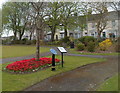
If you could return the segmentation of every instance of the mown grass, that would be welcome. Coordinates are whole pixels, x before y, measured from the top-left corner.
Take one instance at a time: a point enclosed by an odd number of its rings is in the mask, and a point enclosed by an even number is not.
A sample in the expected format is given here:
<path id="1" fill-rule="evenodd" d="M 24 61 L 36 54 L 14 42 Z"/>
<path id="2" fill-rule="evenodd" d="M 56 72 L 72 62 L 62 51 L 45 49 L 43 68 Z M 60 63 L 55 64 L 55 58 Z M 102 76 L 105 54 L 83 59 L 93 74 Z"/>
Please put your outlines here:
<path id="1" fill-rule="evenodd" d="M 57 66 L 56 67 L 56 71 L 51 71 L 51 68 L 50 68 L 43 70 L 33 73 L 29 74 L 11 74 L 7 72 L 4 72 L 3 70 L 2 75 L 2 89 L 3 87 L 2 91 L 19 91 L 24 89 L 34 84 L 51 76 L 53 76 L 57 74 L 72 70 L 83 65 L 84 65 L 97 62 L 103 62 L 107 59 L 93 58 L 85 57 L 69 56 L 64 56 L 64 66 L 62 69 L 61 65 Z M 3 68 L 8 64 L 10 63 L 6 63 L 2 64 L 3 67 L 1 68 Z M 58 59 L 62 58 L 60 57 L 62 56 L 57 56 Z"/>
<path id="2" fill-rule="evenodd" d="M 27 46 L 2 46 L 2 57 L 0 57 L 1 58 L 5 58 L 16 57 L 25 56 L 33 54 L 37 53 L 36 52 L 36 47 L 34 46 L 29 46 L 25 45 Z M 48 52 L 50 48 L 46 47 L 40 47 L 40 51 L 41 53 L 46 52 Z"/>
<path id="3" fill-rule="evenodd" d="M 114 76 L 109 79 L 102 84 L 97 90 L 98 91 L 118 91 L 118 74 Z"/>
<path id="4" fill-rule="evenodd" d="M 91 53 L 86 53 L 78 51 L 75 49 L 70 49 L 70 51 L 69 49 L 70 53 L 76 54 L 87 55 L 117 55 L 115 56 L 120 55 L 120 53 L 115 52 L 107 53 L 93 53 L 95 52 Z"/>

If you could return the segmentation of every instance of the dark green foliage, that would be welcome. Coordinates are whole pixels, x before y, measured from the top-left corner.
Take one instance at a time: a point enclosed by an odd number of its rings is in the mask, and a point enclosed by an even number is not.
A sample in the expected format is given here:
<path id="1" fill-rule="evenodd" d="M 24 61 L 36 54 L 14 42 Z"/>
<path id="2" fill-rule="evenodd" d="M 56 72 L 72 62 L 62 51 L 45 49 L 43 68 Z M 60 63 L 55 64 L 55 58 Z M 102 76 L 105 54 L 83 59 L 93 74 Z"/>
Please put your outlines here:
<path id="1" fill-rule="evenodd" d="M 31 40 L 27 40 L 25 44 L 27 45 L 31 45 Z"/>
<path id="2" fill-rule="evenodd" d="M 36 40 L 31 40 L 31 44 L 36 44 Z"/>
<path id="3" fill-rule="evenodd" d="M 13 39 L 12 44 L 20 44 L 20 40 L 14 40 Z"/>
<path id="4" fill-rule="evenodd" d="M 26 38 L 22 39 L 20 42 L 19 40 L 20 44 L 26 44 L 26 43 L 28 39 Z"/>
<path id="5" fill-rule="evenodd" d="M 116 52 L 120 52 L 120 44 L 118 42 L 115 46 L 115 50 Z"/>
<path id="6" fill-rule="evenodd" d="M 84 44 L 86 47 L 90 41 L 91 41 L 95 42 L 96 40 L 94 37 L 90 36 L 84 36 L 78 39 L 78 40 Z"/>
<path id="7" fill-rule="evenodd" d="M 60 41 L 64 43 L 69 43 L 70 41 L 69 37 L 66 37 L 60 40 Z"/>
<path id="8" fill-rule="evenodd" d="M 78 51 L 81 51 L 85 49 L 85 45 L 81 43 L 80 43 L 76 46 Z"/>
<path id="9" fill-rule="evenodd" d="M 115 45 L 115 50 L 116 52 L 120 52 L 120 38 L 119 36 Z"/>
<path id="10" fill-rule="evenodd" d="M 52 42 L 48 42 L 45 44 L 50 45 L 60 45 L 61 43 L 61 41 L 54 41 Z"/>
<path id="11" fill-rule="evenodd" d="M 87 50 L 90 52 L 94 52 L 95 50 L 95 43 L 92 41 L 90 41 L 87 46 Z"/>

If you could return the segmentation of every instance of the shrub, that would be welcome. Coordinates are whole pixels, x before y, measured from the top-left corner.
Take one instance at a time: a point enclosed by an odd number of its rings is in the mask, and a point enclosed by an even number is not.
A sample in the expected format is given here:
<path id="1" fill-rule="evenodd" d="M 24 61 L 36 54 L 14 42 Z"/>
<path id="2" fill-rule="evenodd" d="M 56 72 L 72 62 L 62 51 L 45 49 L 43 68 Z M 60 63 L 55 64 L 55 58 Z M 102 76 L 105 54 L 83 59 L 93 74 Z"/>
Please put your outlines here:
<path id="1" fill-rule="evenodd" d="M 31 40 L 31 44 L 36 44 L 36 40 Z"/>
<path id="2" fill-rule="evenodd" d="M 12 43 L 15 44 L 20 44 L 20 40 L 13 40 Z"/>
<path id="3" fill-rule="evenodd" d="M 107 50 L 108 50 L 108 49 L 112 44 L 112 43 L 110 39 L 107 39 L 105 40 L 100 43 L 99 42 L 99 46 L 100 50 L 104 51 Z"/>
<path id="4" fill-rule="evenodd" d="M 27 45 L 31 45 L 31 40 L 28 40 L 24 43 Z"/>
<path id="5" fill-rule="evenodd" d="M 27 38 L 23 38 L 22 41 L 27 41 L 28 39 Z"/>
<path id="6" fill-rule="evenodd" d="M 116 52 L 120 52 L 120 44 L 118 42 L 115 46 L 115 50 Z"/>
<path id="7" fill-rule="evenodd" d="M 60 41 L 64 43 L 66 43 L 70 42 L 70 41 L 69 37 L 64 37 L 66 38 L 62 38 Z"/>
<path id="8" fill-rule="evenodd" d="M 96 42 L 95 41 L 97 40 L 92 36 L 84 36 L 78 39 L 78 40 L 84 44 L 86 47 L 90 41 Z"/>
<path id="9" fill-rule="evenodd" d="M 95 50 L 95 43 L 91 41 L 88 43 L 87 50 L 90 52 L 94 52 Z"/>
<path id="10" fill-rule="evenodd" d="M 120 38 L 119 36 L 115 45 L 115 50 L 116 52 L 120 52 Z"/>
<path id="11" fill-rule="evenodd" d="M 81 51 L 85 49 L 85 45 L 81 43 L 80 43 L 76 46 L 78 51 Z"/>

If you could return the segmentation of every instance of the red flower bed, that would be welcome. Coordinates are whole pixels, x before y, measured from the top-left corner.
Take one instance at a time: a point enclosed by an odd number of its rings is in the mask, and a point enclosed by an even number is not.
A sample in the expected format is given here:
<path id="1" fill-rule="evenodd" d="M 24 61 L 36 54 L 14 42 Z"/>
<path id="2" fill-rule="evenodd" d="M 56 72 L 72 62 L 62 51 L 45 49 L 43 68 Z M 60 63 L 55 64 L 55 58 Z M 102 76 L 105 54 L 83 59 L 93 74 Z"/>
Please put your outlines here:
<path id="1" fill-rule="evenodd" d="M 32 70 L 32 72 L 36 71 L 40 69 L 44 69 L 43 68 L 51 66 L 52 62 L 52 58 L 40 58 L 40 61 L 36 61 L 35 58 L 33 58 L 31 59 L 23 60 L 14 62 L 10 64 L 7 65 L 6 68 L 7 71 L 19 73 L 26 72 L 31 72 Z M 55 59 L 56 65 L 60 63 L 60 60 L 59 59 Z"/>

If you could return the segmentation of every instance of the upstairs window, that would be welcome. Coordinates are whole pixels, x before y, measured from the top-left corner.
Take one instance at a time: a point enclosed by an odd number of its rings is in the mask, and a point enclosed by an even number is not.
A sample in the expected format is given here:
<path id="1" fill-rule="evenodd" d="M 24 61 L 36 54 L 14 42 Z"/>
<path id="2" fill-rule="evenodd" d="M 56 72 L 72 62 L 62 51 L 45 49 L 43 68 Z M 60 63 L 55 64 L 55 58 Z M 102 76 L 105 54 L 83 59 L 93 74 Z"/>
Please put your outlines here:
<path id="1" fill-rule="evenodd" d="M 112 21 L 112 26 L 115 27 L 116 23 L 115 24 L 115 20 Z"/>
<path id="2" fill-rule="evenodd" d="M 95 23 L 92 23 L 92 28 L 95 28 Z"/>

